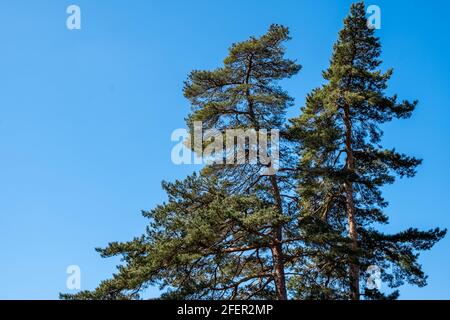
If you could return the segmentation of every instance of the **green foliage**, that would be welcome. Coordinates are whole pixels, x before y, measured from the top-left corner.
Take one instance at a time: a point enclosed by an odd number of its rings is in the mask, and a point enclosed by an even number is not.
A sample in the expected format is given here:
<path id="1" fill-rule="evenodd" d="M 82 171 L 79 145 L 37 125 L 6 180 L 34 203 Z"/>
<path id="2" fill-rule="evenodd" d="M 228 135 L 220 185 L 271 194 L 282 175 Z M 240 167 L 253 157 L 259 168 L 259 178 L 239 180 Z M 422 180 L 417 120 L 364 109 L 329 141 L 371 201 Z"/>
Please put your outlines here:
<path id="1" fill-rule="evenodd" d="M 239 165 L 219 164 L 206 166 L 199 174 L 194 174 L 181 181 L 162 183 L 168 197 L 168 201 L 142 214 L 149 219 L 145 234 L 126 243 L 111 242 L 106 248 L 96 250 L 104 257 L 121 256 L 122 262 L 113 278 L 102 282 L 95 290 L 72 295 L 62 294 L 63 299 L 139 299 L 148 286 L 159 286 L 164 299 L 348 299 L 352 290 L 349 275 L 350 265 L 357 263 L 361 287 L 369 277 L 365 271 L 373 264 L 382 269 L 382 281 L 393 289 L 406 282 L 420 286 L 426 285 L 426 277 L 418 261 L 419 251 L 428 250 L 447 233 L 439 229 L 420 231 L 412 228 L 396 234 L 386 234 L 377 230 L 377 225 L 389 223 L 384 210 L 387 204 L 380 191 L 383 186 L 394 182 L 397 177 L 413 177 L 421 160 L 381 147 L 381 123 L 410 117 L 418 102 L 397 102 L 397 96 L 386 96 L 385 91 L 393 70 L 381 72 L 381 46 L 373 31 L 367 27 L 363 2 L 352 6 L 334 49 L 330 67 L 323 74 L 326 83 L 309 94 L 300 116 L 286 124 L 284 111 L 293 104 L 293 99 L 279 86 L 278 81 L 299 73 L 300 67 L 295 61 L 285 58 L 284 44 L 289 38 L 288 28 L 273 24 L 265 35 L 232 45 L 222 67 L 212 71 L 193 71 L 185 82 L 184 95 L 191 102 L 192 112 L 186 120 L 192 130 L 194 122 L 201 121 L 204 129 L 213 129 L 222 133 L 227 129 L 278 129 L 283 133 L 280 147 L 281 169 L 272 176 L 260 176 L 262 165 L 257 163 Z M 348 235 L 348 185 L 352 186 L 353 205 L 357 234 L 357 251 Z M 364 289 L 364 299 L 396 299 L 400 293 Z M 354 159 L 349 166 L 350 151 Z"/>
<path id="2" fill-rule="evenodd" d="M 211 71 L 193 71 L 185 83 L 184 94 L 192 103 L 193 111 L 188 120 L 188 125 L 195 121 L 202 121 L 205 129 L 215 128 L 220 131 L 232 128 L 274 129 L 282 127 L 284 123 L 284 112 L 292 103 L 293 99 L 274 82 L 293 76 L 300 70 L 300 66 L 294 61 L 284 58 L 285 50 L 282 43 L 290 39 L 288 28 L 278 25 L 272 25 L 266 34 L 259 38 L 252 37 L 246 41 L 233 44 L 229 51 L 229 55 L 224 59 L 224 67 Z"/>
<path id="3" fill-rule="evenodd" d="M 298 175 L 298 190 L 302 212 L 313 215 L 323 220 L 335 236 L 345 237 L 347 233 L 348 209 L 343 185 L 348 182 L 354 187 L 353 195 L 358 237 L 357 259 L 359 267 L 361 284 L 367 279 L 366 269 L 372 264 L 382 268 L 383 280 L 391 287 L 398 287 L 406 281 L 420 286 L 426 285 L 426 278 L 417 262 L 417 251 L 429 249 L 444 236 L 445 232 L 438 229 L 422 232 L 413 229 L 393 235 L 385 235 L 373 229 L 376 223 L 386 224 L 389 220 L 382 210 L 388 205 L 381 194 L 381 186 L 395 182 L 396 177 L 413 177 L 420 160 L 381 147 L 382 130 L 379 125 L 395 118 L 409 118 L 417 103 L 397 102 L 397 96 L 387 97 L 384 92 L 393 70 L 383 73 L 380 69 L 381 45 L 373 30 L 366 26 L 364 3 L 353 4 L 349 16 L 345 19 L 343 28 L 335 45 L 330 67 L 323 74 L 326 84 L 310 93 L 300 116 L 292 120 L 289 135 L 292 140 L 299 142 L 300 168 Z M 322 257 L 316 258 L 312 267 L 316 272 L 312 278 L 296 280 L 297 296 L 304 298 L 347 298 L 350 290 L 348 272 L 353 253 L 345 252 L 345 245 L 336 244 L 323 249 L 329 252 Z M 367 292 L 367 298 L 381 298 L 381 292 Z M 350 152 L 354 158 L 353 166 L 349 167 Z M 331 235 L 328 229 L 322 236 L 326 239 Z M 345 109 L 349 110 L 346 123 Z"/>

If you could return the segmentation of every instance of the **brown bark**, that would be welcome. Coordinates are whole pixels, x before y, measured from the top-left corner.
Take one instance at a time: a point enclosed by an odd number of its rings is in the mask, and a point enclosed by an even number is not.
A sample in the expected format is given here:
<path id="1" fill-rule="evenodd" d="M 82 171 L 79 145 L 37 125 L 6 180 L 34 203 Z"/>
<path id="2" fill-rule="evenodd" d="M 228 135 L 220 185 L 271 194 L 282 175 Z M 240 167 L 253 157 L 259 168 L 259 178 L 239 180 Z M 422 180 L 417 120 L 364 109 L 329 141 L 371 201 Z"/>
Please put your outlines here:
<path id="1" fill-rule="evenodd" d="M 275 280 L 277 292 L 278 300 L 287 300 L 286 280 L 285 277 L 284 262 L 282 248 L 282 226 L 275 226 L 273 232 L 274 230 L 274 243 L 271 244 L 272 260 L 273 258 Z M 273 174 L 270 179 L 278 209 L 280 215 L 282 215 L 282 202 L 278 185 L 276 179 L 276 178 Z"/>
<path id="2" fill-rule="evenodd" d="M 351 240 L 351 248 L 352 254 L 350 258 L 349 274 L 350 278 L 350 298 L 353 300 L 360 300 L 359 283 L 359 264 L 357 254 L 358 256 L 358 236 L 356 223 L 354 199 L 353 194 L 353 183 L 349 179 L 344 183 L 344 187 L 346 198 L 346 204 L 349 232 L 349 236 Z M 345 147 L 347 156 L 346 161 L 346 168 L 349 173 L 353 173 L 355 169 L 355 163 L 352 146 L 352 126 L 350 118 L 350 113 L 349 106 L 345 104 L 344 109 L 345 139 Z"/>
<path id="3" fill-rule="evenodd" d="M 270 246 L 272 255 L 274 278 L 277 294 L 277 298 L 280 300 L 287 300 L 286 280 L 285 275 L 283 254 L 282 247 L 282 226 L 274 226 L 273 231 L 273 240 Z M 283 215 L 282 201 L 276 177 L 273 174 L 270 178 L 270 182 L 273 190 L 273 195 L 280 215 Z M 248 107 L 248 112 L 250 120 L 255 127 L 254 130 L 260 130 L 260 126 L 255 116 L 253 106 L 253 100 L 251 96 L 249 87 L 247 87 L 245 91 Z M 250 81 L 253 64 L 253 56 L 250 55 L 247 67 L 244 83 L 248 85 Z"/>

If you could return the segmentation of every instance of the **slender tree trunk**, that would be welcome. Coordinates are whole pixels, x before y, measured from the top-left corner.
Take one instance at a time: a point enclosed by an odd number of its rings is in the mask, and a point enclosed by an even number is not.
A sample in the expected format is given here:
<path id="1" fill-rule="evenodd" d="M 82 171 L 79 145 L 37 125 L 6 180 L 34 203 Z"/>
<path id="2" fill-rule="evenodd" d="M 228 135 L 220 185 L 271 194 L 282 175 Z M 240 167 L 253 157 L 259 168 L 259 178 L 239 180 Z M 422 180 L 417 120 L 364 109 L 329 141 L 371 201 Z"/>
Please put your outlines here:
<path id="1" fill-rule="evenodd" d="M 281 244 L 276 243 L 271 245 L 271 249 L 274 268 L 275 278 L 274 276 L 276 286 L 277 296 L 279 300 L 287 300 L 286 280 L 285 277 L 284 265 L 282 252 L 282 248 Z M 276 238 L 281 242 L 281 227 L 277 227 L 274 231 L 277 233 Z"/>
<path id="2" fill-rule="evenodd" d="M 349 179 L 344 183 L 344 187 L 346 199 L 346 205 L 349 230 L 349 236 L 351 240 L 351 245 L 352 255 L 350 259 L 349 273 L 350 277 L 350 298 L 353 300 L 360 300 L 359 283 L 359 273 L 360 273 L 358 257 L 358 236 L 356 223 L 354 199 L 353 184 Z M 350 113 L 349 106 L 345 104 L 344 109 L 345 139 L 345 147 L 347 156 L 346 163 L 346 167 L 349 173 L 355 171 L 355 163 L 352 146 L 352 126 L 350 118 Z"/>
<path id="3" fill-rule="evenodd" d="M 277 291 L 277 295 L 279 300 L 287 300 L 286 280 L 285 277 L 284 262 L 282 248 L 282 226 L 275 226 L 273 231 L 274 233 L 274 243 L 271 244 L 271 249 L 274 268 L 275 280 L 276 287 Z M 278 209 L 280 215 L 282 215 L 282 203 L 279 189 L 276 178 L 273 174 L 270 179 Z"/>
<path id="4" fill-rule="evenodd" d="M 275 240 L 271 243 L 270 247 L 272 255 L 274 277 L 278 300 L 287 300 L 286 280 L 285 276 L 283 252 L 282 247 L 282 226 L 274 226 L 273 231 L 273 238 Z M 282 216 L 283 214 L 282 202 L 280 192 L 276 178 L 274 175 L 270 176 L 270 181 L 273 191 L 273 195 L 280 215 Z M 253 100 L 251 96 L 250 90 L 248 87 L 245 91 L 249 116 L 255 130 L 260 130 L 259 124 L 256 120 L 253 108 Z M 253 56 L 250 56 L 248 62 L 244 83 L 248 85 L 250 81 L 253 62 Z"/>

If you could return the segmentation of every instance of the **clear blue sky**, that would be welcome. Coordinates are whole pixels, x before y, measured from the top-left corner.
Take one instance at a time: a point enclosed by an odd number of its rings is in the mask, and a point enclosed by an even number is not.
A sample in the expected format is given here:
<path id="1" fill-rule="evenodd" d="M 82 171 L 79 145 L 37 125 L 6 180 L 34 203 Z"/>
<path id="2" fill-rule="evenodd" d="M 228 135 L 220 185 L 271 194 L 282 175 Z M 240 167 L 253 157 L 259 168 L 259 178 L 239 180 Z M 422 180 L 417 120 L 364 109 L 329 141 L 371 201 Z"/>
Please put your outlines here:
<path id="1" fill-rule="evenodd" d="M 272 22 L 290 26 L 293 39 L 288 46 L 288 56 L 298 59 L 304 68 L 298 76 L 286 82 L 285 86 L 296 99 L 297 106 L 289 112 L 292 116 L 297 114 L 307 92 L 322 83 L 321 71 L 327 67 L 332 47 L 351 1 L 320 0 L 264 1 L 259 0 L 223 1 L 56 0 L 50 1 L 0 0 L 0 298 L 55 299 L 60 291 L 66 291 L 66 266 L 75 264 L 82 268 L 82 289 L 92 289 L 101 280 L 109 277 L 118 261 L 101 259 L 93 249 L 114 240 L 125 241 L 143 233 L 147 221 L 140 214 L 140 209 L 150 209 L 165 199 L 160 187 L 160 181 L 184 177 L 197 168 L 173 165 L 170 156 L 172 130 L 184 127 L 184 118 L 189 111 L 189 105 L 182 95 L 182 84 L 192 69 L 210 69 L 219 66 L 231 43 L 264 33 Z M 384 66 L 396 68 L 390 89 L 402 98 L 419 99 L 421 105 L 411 120 L 394 122 L 386 126 L 385 145 L 425 159 L 416 178 L 402 181 L 386 189 L 385 196 L 391 202 L 388 210 L 392 223 L 387 229 L 395 231 L 412 226 L 423 228 L 450 227 L 449 119 L 450 115 L 450 3 L 446 1 L 377 0 L 365 4 L 378 4 L 382 11 L 382 28 L 379 32 L 384 46 Z M 402 298 L 450 298 L 450 236 L 423 255 L 421 261 L 430 278 L 428 287 L 420 289 L 407 286 L 402 288 Z M 66 27 L 66 7 L 74 2 L 82 9 L 82 31 L 69 31 Z"/>

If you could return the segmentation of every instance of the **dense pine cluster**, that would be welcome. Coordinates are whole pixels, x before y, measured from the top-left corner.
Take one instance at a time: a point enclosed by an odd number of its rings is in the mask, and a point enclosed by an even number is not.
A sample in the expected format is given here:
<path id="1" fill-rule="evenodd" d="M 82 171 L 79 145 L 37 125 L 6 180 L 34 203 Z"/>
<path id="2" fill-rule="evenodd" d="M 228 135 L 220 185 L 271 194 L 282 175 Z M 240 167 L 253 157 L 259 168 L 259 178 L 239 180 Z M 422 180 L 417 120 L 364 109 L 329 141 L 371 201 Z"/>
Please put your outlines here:
<path id="1" fill-rule="evenodd" d="M 194 122 L 201 122 L 204 130 L 213 129 L 220 133 L 230 129 L 280 130 L 280 166 L 274 174 L 260 174 L 271 164 L 249 163 L 237 165 L 211 164 L 183 180 L 162 184 L 168 196 L 167 202 L 143 214 L 149 221 L 146 233 L 132 241 L 121 243 L 113 242 L 103 249 L 97 249 L 103 257 L 122 256 L 123 263 L 112 278 L 103 282 L 94 290 L 72 295 L 62 294 L 64 299 L 138 299 L 148 286 L 160 286 L 163 299 L 381 299 L 396 298 L 399 292 L 394 290 L 405 282 L 424 287 L 427 279 L 418 262 L 419 252 L 428 249 L 445 236 L 446 231 L 438 229 L 423 231 L 411 228 L 397 234 L 386 234 L 377 230 L 377 225 L 388 223 L 388 218 L 383 211 L 388 205 L 381 192 L 383 186 L 394 182 L 397 177 L 413 177 L 421 160 L 382 147 L 380 125 L 392 120 L 409 118 L 418 102 L 398 101 L 397 96 L 386 96 L 385 91 L 393 70 L 381 72 L 380 41 L 367 25 L 364 3 L 353 4 L 335 45 L 329 67 L 323 74 L 325 84 L 309 93 L 299 116 L 286 121 L 285 110 L 293 105 L 293 99 L 279 86 L 279 81 L 296 75 L 302 68 L 294 61 L 286 58 L 284 44 L 289 38 L 289 30 L 283 26 L 273 24 L 265 35 L 232 45 L 222 67 L 211 71 L 192 71 L 184 85 L 184 94 L 193 107 L 186 124 L 192 129 Z M 366 287 L 369 265 L 380 268 L 382 281 L 391 291 Z"/>

